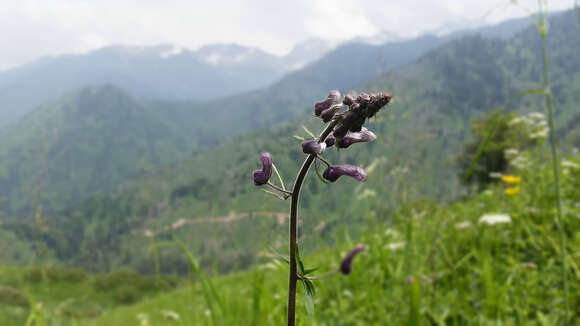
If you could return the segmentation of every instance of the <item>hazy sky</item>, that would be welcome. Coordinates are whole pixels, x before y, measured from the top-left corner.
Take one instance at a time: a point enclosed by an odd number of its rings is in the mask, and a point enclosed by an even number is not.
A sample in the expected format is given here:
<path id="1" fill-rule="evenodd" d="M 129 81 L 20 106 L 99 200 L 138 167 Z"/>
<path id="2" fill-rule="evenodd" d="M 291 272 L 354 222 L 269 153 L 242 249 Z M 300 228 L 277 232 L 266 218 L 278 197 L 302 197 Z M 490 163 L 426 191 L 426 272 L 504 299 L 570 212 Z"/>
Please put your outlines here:
<path id="1" fill-rule="evenodd" d="M 68 53 L 80 53 L 111 44 L 146 45 L 170 43 L 194 49 L 207 43 L 235 43 L 258 47 L 275 54 L 285 54 L 297 42 L 316 37 L 338 41 L 360 36 L 371 36 L 384 29 L 402 36 L 411 36 L 430 31 L 435 31 L 442 27 L 470 25 L 486 22 L 497 22 L 507 18 L 526 15 L 526 11 L 507 5 L 511 0 L 288 0 L 283 1 L 271 0 L 214 0 L 210 1 L 188 0 L 0 0 L 0 69 L 16 66 L 44 56 Z M 550 0 L 549 5 L 551 10 L 571 8 L 575 0 Z M 520 5 L 531 9 L 535 8 L 536 0 L 519 0 Z"/>

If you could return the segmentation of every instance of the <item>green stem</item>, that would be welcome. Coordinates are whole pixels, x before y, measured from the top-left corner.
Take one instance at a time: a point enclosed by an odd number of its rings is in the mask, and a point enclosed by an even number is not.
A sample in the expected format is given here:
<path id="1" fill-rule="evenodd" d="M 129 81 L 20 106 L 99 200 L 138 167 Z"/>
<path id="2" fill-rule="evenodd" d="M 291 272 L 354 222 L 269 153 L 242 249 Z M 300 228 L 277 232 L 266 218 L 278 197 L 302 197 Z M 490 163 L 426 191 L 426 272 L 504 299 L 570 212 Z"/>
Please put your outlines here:
<path id="1" fill-rule="evenodd" d="M 542 24 L 540 33 L 542 44 L 542 52 L 544 72 L 544 86 L 546 90 L 546 104 L 548 111 L 549 129 L 551 148 L 552 166 L 555 182 L 555 190 L 557 207 L 557 225 L 559 230 L 561 262 L 561 270 L 564 289 L 564 296 L 565 312 L 564 319 L 566 324 L 568 323 L 569 309 L 569 292 L 567 276 L 566 247 L 566 237 L 563 224 L 561 198 L 560 185 L 560 172 L 558 155 L 556 145 L 555 129 L 554 125 L 552 97 L 548 62 L 546 37 L 547 39 L 545 13 L 539 0 L 539 2 L 542 18 Z"/>
<path id="2" fill-rule="evenodd" d="M 289 237 L 290 262 L 288 302 L 287 307 L 287 326 L 295 326 L 295 312 L 296 284 L 298 279 L 295 247 L 297 242 L 297 234 L 296 230 L 297 226 L 297 212 L 299 195 L 305 177 L 311 165 L 316 157 L 316 154 L 310 154 L 305 160 L 297 175 L 292 193 L 290 216 Z M 324 142 L 326 138 L 334 128 L 338 121 L 336 120 L 330 123 L 324 130 L 319 137 L 319 143 Z"/>

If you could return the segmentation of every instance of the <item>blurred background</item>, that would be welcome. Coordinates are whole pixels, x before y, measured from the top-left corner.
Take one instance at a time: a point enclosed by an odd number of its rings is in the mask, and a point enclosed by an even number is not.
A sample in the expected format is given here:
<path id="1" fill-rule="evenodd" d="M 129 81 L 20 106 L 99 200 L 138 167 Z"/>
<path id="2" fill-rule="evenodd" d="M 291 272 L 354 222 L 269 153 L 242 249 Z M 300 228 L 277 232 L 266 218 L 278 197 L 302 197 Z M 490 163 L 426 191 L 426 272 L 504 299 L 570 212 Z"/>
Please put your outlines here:
<path id="1" fill-rule="evenodd" d="M 304 158 L 300 143 L 323 130 L 323 123 L 313 115 L 313 104 L 327 97 L 329 90 L 394 93 L 394 102 L 366 124 L 378 140 L 344 150 L 328 149 L 325 158 L 335 164 L 354 164 L 366 168 L 370 178 L 365 184 L 343 178 L 331 185 L 322 183 L 311 170 L 303 188 L 299 214 L 299 242 L 304 263 L 322 273 L 335 270 L 346 252 L 360 242 L 369 247 L 356 261 L 352 274 L 317 282 L 313 303 L 299 294 L 298 319 L 302 325 L 572 325 L 580 321 L 580 107 L 580 12 L 577 1 L 349 1 L 142 1 L 0 0 L 0 243 L 0 325 L 276 325 L 285 323 L 287 266 L 281 258 L 287 255 L 288 204 L 255 188 L 250 173 L 260 167 L 259 153 L 269 152 L 289 189 Z M 550 110 L 553 110 L 554 142 L 550 141 Z"/>

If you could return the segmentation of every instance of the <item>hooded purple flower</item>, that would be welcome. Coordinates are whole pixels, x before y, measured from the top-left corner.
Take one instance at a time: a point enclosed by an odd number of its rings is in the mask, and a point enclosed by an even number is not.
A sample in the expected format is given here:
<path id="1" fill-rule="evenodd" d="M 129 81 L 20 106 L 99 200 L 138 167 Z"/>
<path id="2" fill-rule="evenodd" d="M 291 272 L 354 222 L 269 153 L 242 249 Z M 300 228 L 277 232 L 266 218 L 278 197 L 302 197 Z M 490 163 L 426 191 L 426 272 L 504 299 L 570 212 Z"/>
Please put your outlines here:
<path id="1" fill-rule="evenodd" d="M 329 134 L 325 140 L 326 146 L 328 147 L 332 147 L 335 143 L 336 139 L 333 134 Z"/>
<path id="2" fill-rule="evenodd" d="M 353 249 L 348 253 L 342 261 L 340 267 L 340 272 L 346 275 L 350 274 L 350 273 L 352 269 L 352 261 L 355 256 L 366 249 L 366 246 L 359 244 Z"/>
<path id="3" fill-rule="evenodd" d="M 311 141 L 306 141 L 302 143 L 302 149 L 305 154 L 322 154 L 324 151 L 326 147 L 326 143 L 322 142 L 323 143 L 318 143 L 318 142 L 314 140 L 309 140 Z"/>
<path id="4" fill-rule="evenodd" d="M 337 145 L 338 148 L 346 148 L 355 143 L 364 142 L 371 142 L 376 140 L 376 135 L 363 126 L 360 132 L 349 132 L 342 138 L 338 140 Z"/>
<path id="5" fill-rule="evenodd" d="M 367 175 L 365 171 L 361 168 L 357 166 L 349 165 L 334 165 L 327 168 L 323 173 L 323 178 L 331 182 L 335 182 L 340 176 L 347 175 L 352 177 L 359 181 L 363 182 L 367 180 Z"/>
<path id="6" fill-rule="evenodd" d="M 262 163 L 262 169 L 254 171 L 253 174 L 254 184 L 258 186 L 266 184 L 269 180 L 272 174 L 272 166 L 273 164 L 271 155 L 266 152 L 260 155 L 260 159 Z"/>
<path id="7" fill-rule="evenodd" d="M 316 102 L 314 106 L 315 110 L 315 114 L 316 116 L 320 116 L 323 111 L 328 109 L 334 104 L 338 103 L 340 99 L 340 94 L 341 93 L 336 90 L 332 90 L 324 101 Z"/>
<path id="8" fill-rule="evenodd" d="M 330 107 L 331 108 L 326 109 L 321 113 L 320 118 L 326 123 L 332 120 L 332 119 L 335 115 L 342 107 L 342 105 L 340 104 L 336 104 Z"/>

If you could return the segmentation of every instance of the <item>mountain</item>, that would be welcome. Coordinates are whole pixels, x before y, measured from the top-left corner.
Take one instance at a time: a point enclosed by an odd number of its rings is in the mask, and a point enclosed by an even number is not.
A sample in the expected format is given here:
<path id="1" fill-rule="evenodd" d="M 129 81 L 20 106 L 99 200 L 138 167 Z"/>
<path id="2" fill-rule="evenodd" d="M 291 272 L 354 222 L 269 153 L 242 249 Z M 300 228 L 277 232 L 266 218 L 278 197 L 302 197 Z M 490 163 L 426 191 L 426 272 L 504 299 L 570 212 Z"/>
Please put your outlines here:
<path id="1" fill-rule="evenodd" d="M 364 72 L 355 74 L 368 79 L 370 66 L 375 74 L 384 72 L 390 67 L 397 66 L 390 63 L 391 56 L 384 53 L 391 43 L 414 47 L 409 54 L 409 62 L 421 54 L 414 51 L 418 49 L 428 50 L 437 45 L 470 34 L 482 34 L 488 37 L 509 37 L 526 26 L 523 20 L 506 21 L 496 26 L 456 32 L 440 37 L 426 35 L 415 39 L 404 40 L 385 30 L 374 37 L 351 40 L 338 48 L 328 41 L 313 39 L 298 43 L 291 52 L 284 56 L 275 56 L 258 49 L 232 44 L 218 44 L 208 45 L 194 51 L 168 44 L 148 47 L 132 46 L 110 46 L 84 54 L 49 57 L 15 68 L 0 72 L 0 128 L 14 122 L 41 104 L 54 99 L 64 93 L 88 85 L 113 84 L 123 89 L 132 96 L 140 98 L 166 100 L 188 100 L 209 101 L 267 87 L 279 80 L 289 72 L 295 72 L 318 60 L 325 61 L 324 55 L 339 56 L 343 54 L 356 55 L 359 50 L 368 62 L 357 62 L 351 69 L 357 69 L 362 63 Z M 348 49 L 354 47 L 361 48 L 350 53 Z M 422 39 L 426 44 L 418 44 Z"/>
<path id="2" fill-rule="evenodd" d="M 205 266 L 215 266 L 222 270 L 230 270 L 250 265 L 266 242 L 282 248 L 281 238 L 287 228 L 285 205 L 257 190 L 251 181 L 250 172 L 258 166 L 257 155 L 263 151 L 269 151 L 289 184 L 304 155 L 292 134 L 304 135 L 301 125 L 305 124 L 313 131 L 321 128 L 321 122 L 313 117 L 307 99 L 335 87 L 394 92 L 396 100 L 376 121 L 370 121 L 369 128 L 376 132 L 378 141 L 338 152 L 331 148 L 326 156 L 331 162 L 357 164 L 373 168 L 368 183 L 358 184 L 352 180 L 342 180 L 329 189 L 312 175 L 306 181 L 301 200 L 301 227 L 316 230 L 316 236 L 302 239 L 303 246 L 312 247 L 333 241 L 344 225 L 348 225 L 348 233 L 355 235 L 362 220 L 374 218 L 358 214 L 361 206 L 389 213 L 401 203 L 426 196 L 447 199 L 462 195 L 453 163 L 465 142 L 470 140 L 469 120 L 505 103 L 520 90 L 542 87 L 541 54 L 537 32 L 532 26 L 509 40 L 488 39 L 481 36 L 468 36 L 428 50 L 412 62 L 389 73 L 365 80 L 365 70 L 351 68 L 357 64 L 361 67 L 379 47 L 356 44 L 340 48 L 324 59 L 290 75 L 269 89 L 240 97 L 233 97 L 219 110 L 204 106 L 202 110 L 213 112 L 204 117 L 203 124 L 228 130 L 213 132 L 230 136 L 229 140 L 211 146 L 187 159 L 160 170 L 146 171 L 140 176 L 45 217 L 50 225 L 43 235 L 52 256 L 68 263 L 100 270 L 130 265 L 143 270 L 150 270 L 151 262 L 143 249 L 150 241 L 147 235 L 155 234 L 159 241 L 177 236 L 185 241 Z M 575 59 L 580 49 L 580 28 L 573 12 L 567 12 L 550 20 L 549 52 L 557 127 L 577 135 L 578 125 L 569 124 L 580 116 L 580 62 Z M 518 112 L 543 111 L 543 102 L 532 94 L 513 103 L 509 108 Z M 26 220 L 4 219 L 3 228 L 25 239 L 32 233 Z M 163 257 L 177 270 L 188 264 L 177 254 Z M 390 64 L 405 62 L 403 52 L 397 58 L 396 43 L 384 46 L 393 56 Z M 213 113 L 228 114 L 230 121 L 223 116 L 214 117 Z M 357 82 L 359 86 L 347 86 L 347 81 Z M 321 85 L 310 92 L 307 85 Z M 279 105 L 286 100 L 296 105 Z M 28 146 L 18 146 L 26 154 Z M 239 136 L 250 127 L 252 132 Z"/>
<path id="3" fill-rule="evenodd" d="M 264 89 L 207 102 L 143 100 L 137 100 L 116 86 L 92 87 L 72 93 L 36 109 L 20 121 L 0 130 L 0 183 L 3 187 L 0 191 L 0 197 L 8 198 L 9 203 L 0 209 L 9 215 L 31 215 L 40 203 L 47 212 L 54 212 L 87 197 L 96 191 L 104 191 L 122 179 L 169 164 L 174 163 L 202 149 L 250 130 L 265 128 L 309 111 L 309 104 L 323 96 L 332 88 L 349 89 L 394 68 L 409 63 L 445 41 L 433 36 L 384 45 L 346 44 L 299 70 L 289 73 L 279 81 Z M 111 160 L 107 160 L 109 171 L 103 182 L 90 181 L 100 169 L 98 160 L 91 159 L 74 165 L 73 170 L 66 164 L 64 158 L 73 159 L 93 150 L 93 137 L 78 136 L 84 132 L 100 138 L 99 142 L 115 144 L 118 131 L 113 108 L 110 103 L 117 103 L 119 97 L 126 98 L 120 105 L 118 115 L 129 109 L 142 120 L 125 122 L 140 130 L 124 129 L 126 139 L 133 139 L 131 133 L 140 134 L 147 132 L 146 128 L 154 128 L 156 118 L 168 124 L 168 132 L 157 136 L 156 142 L 164 143 L 169 154 L 155 161 L 149 152 L 121 152 Z M 45 136 L 54 134 L 54 124 L 61 130 L 77 130 L 69 137 Z M 76 149 L 59 158 L 49 154 L 71 146 Z M 204 54 L 225 50 L 229 47 L 205 48 Z M 141 162 L 132 170 L 126 168 L 126 159 L 130 162 Z M 93 114 L 104 117 L 109 114 L 104 121 L 93 121 Z M 377 69 L 377 58 L 390 58 L 380 65 L 381 69 Z M 41 193 L 30 190 L 35 187 L 42 189 Z M 20 166 L 20 159 L 29 163 Z M 64 177 L 73 173 L 77 178 Z M 140 146 L 125 143 L 131 148 Z M 87 111 L 90 115 L 78 114 Z M 53 175 L 52 179 L 43 177 Z M 44 148 L 38 149 L 40 143 Z M 69 98 L 82 99 L 77 101 Z"/>
<path id="4" fill-rule="evenodd" d="M 131 95 L 142 98 L 173 100 L 209 100 L 264 87 L 281 78 L 284 74 L 318 58 L 330 49 L 320 42 L 320 46 L 314 51 L 305 50 L 305 44 L 299 44 L 288 56 L 278 57 L 255 48 L 250 48 L 232 44 L 228 45 L 209 45 L 194 51 L 170 45 L 161 45 L 149 47 L 111 46 L 80 55 L 67 55 L 45 58 L 23 66 L 0 72 L 0 127 L 12 123 L 37 106 L 49 100 L 53 100 L 63 93 L 88 85 L 113 84 L 123 89 Z"/>
<path id="5" fill-rule="evenodd" d="M 25 117 L 15 126 L 0 130 L 0 198 L 9 198 L 1 210 L 12 216 L 26 215 L 31 206 L 44 206 L 45 212 L 50 213 L 86 198 L 92 193 L 106 189 L 128 178 L 187 157 L 195 150 L 202 146 L 210 131 L 195 121 L 194 109 L 190 106 L 181 106 L 176 103 L 166 106 L 137 101 L 116 87 L 110 85 L 90 87 L 68 94 L 46 105 Z"/>

